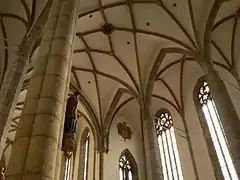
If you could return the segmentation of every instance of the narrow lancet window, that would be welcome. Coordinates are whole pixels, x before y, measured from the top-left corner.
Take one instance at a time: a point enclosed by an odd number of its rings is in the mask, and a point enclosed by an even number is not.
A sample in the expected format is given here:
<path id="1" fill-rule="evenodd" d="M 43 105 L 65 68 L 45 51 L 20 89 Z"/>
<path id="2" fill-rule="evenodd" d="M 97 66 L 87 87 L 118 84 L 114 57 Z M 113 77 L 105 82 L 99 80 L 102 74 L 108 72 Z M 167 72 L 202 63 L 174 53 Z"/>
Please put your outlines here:
<path id="1" fill-rule="evenodd" d="M 233 163 L 229 150 L 227 141 L 226 139 L 224 130 L 222 126 L 221 120 L 218 113 L 216 106 L 213 99 L 212 98 L 208 84 L 206 81 L 202 81 L 198 93 L 198 99 L 205 117 L 207 124 L 211 137 L 219 162 L 223 176 L 225 180 L 238 180 L 237 174 L 235 169 Z"/>
<path id="2" fill-rule="evenodd" d="M 138 174 L 137 165 L 133 157 L 130 152 L 126 149 L 127 150 L 124 150 L 119 160 L 119 180 L 138 180 Z"/>
<path id="3" fill-rule="evenodd" d="M 87 180 L 89 179 L 88 175 L 89 173 L 89 169 L 88 169 L 90 161 L 90 148 L 91 144 L 90 140 L 91 138 L 91 134 L 89 128 L 86 127 L 83 132 L 81 139 L 80 147 L 79 162 L 78 180 Z"/>
<path id="4" fill-rule="evenodd" d="M 155 126 L 158 139 L 161 160 L 164 178 L 164 180 L 183 180 L 182 170 L 181 167 L 178 149 L 177 146 L 174 130 L 172 118 L 171 114 L 166 110 L 160 110 L 155 116 Z"/>
<path id="5" fill-rule="evenodd" d="M 84 150 L 85 150 L 84 155 L 84 180 L 87 180 L 88 169 L 88 165 L 89 153 L 89 145 L 90 143 L 89 138 L 89 134 L 88 134 L 85 140 L 84 147 L 85 145 Z"/>
<path id="6" fill-rule="evenodd" d="M 130 162 L 125 155 L 123 155 L 120 160 L 119 165 L 119 172 L 120 180 L 132 180 L 132 166 L 131 168 Z"/>

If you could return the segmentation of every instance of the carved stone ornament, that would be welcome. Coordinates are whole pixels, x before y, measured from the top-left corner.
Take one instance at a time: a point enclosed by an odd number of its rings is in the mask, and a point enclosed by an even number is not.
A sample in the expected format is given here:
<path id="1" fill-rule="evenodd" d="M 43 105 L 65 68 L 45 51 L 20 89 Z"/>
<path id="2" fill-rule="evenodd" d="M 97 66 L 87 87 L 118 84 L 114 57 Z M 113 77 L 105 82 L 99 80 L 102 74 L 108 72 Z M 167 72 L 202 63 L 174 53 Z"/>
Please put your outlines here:
<path id="1" fill-rule="evenodd" d="M 130 127 L 126 125 L 126 122 L 121 122 L 123 123 L 118 123 L 117 126 L 118 131 L 119 135 L 123 137 L 124 139 L 125 142 L 128 138 L 130 141 L 132 134 L 132 132 Z"/>
<path id="2" fill-rule="evenodd" d="M 64 151 L 66 157 L 67 156 L 71 156 L 72 152 L 76 151 L 75 150 L 76 142 L 76 133 L 77 115 L 78 96 L 78 93 L 74 93 L 76 94 L 70 96 L 67 101 L 66 111 L 65 118 L 64 127 L 64 131 L 62 143 L 62 151 Z"/>
<path id="3" fill-rule="evenodd" d="M 65 133 L 63 137 L 62 146 L 62 150 L 64 153 L 64 155 L 68 157 L 68 156 L 72 156 L 70 155 L 75 151 L 76 145 L 76 135 L 71 133 Z"/>

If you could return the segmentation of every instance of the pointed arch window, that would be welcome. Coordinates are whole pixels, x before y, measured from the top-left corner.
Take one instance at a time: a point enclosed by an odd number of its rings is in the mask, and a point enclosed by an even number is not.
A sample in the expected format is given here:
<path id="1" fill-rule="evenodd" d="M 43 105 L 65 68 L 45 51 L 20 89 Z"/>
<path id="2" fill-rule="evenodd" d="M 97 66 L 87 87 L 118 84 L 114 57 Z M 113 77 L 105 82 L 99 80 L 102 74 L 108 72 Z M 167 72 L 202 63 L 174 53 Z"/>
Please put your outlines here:
<path id="1" fill-rule="evenodd" d="M 209 132 L 218 160 L 222 174 L 225 180 L 238 180 L 237 174 L 233 164 L 233 162 L 229 151 L 228 144 L 223 127 L 222 126 L 221 120 L 214 101 L 211 96 L 210 89 L 206 80 L 201 80 L 199 86 L 198 93 L 197 98 L 198 96 L 198 101 L 201 107 L 201 109 L 204 115 Z"/>
<path id="2" fill-rule="evenodd" d="M 164 180 L 183 180 L 182 170 L 181 167 L 178 149 L 177 146 L 174 130 L 172 117 L 169 111 L 165 109 L 162 109 L 157 112 L 155 116 L 155 127 L 158 139 L 159 148 L 163 172 Z"/>
<path id="3" fill-rule="evenodd" d="M 137 167 L 136 163 L 133 157 L 129 151 L 127 150 L 125 150 L 122 154 L 119 160 L 119 180 L 138 180 L 138 176 Z"/>
<path id="4" fill-rule="evenodd" d="M 120 160 L 119 165 L 119 172 L 120 180 L 132 180 L 132 168 L 130 162 L 125 155 L 123 155 Z"/>
<path id="5" fill-rule="evenodd" d="M 90 143 L 89 137 L 89 133 L 86 138 L 84 146 L 85 146 L 84 159 L 84 180 L 87 180 L 88 166 L 89 152 L 89 141 Z"/>
<path id="6" fill-rule="evenodd" d="M 85 128 L 85 129 L 81 138 L 80 149 L 79 168 L 79 180 L 88 180 L 88 166 L 89 162 L 90 146 L 90 132 L 88 128 Z"/>

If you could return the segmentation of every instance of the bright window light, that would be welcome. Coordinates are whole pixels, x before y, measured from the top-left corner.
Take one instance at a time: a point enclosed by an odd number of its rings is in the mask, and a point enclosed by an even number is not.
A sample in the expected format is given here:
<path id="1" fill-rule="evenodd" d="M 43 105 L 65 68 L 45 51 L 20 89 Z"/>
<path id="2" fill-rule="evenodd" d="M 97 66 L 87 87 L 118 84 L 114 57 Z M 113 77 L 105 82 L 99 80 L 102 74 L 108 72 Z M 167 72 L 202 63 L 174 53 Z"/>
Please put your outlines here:
<path id="1" fill-rule="evenodd" d="M 178 149 L 177 150 L 177 145 L 174 130 L 172 118 L 169 112 L 167 111 L 163 111 L 157 118 L 155 115 L 155 126 L 158 138 L 159 147 L 162 166 L 164 180 L 183 180 L 182 170 L 181 167 Z"/>
<path id="2" fill-rule="evenodd" d="M 222 172 L 223 176 L 225 180 L 238 180 L 237 174 L 235 169 L 233 163 L 228 147 L 228 144 L 226 139 L 224 130 L 222 127 L 221 121 L 216 107 L 214 102 L 210 93 L 210 90 L 207 82 L 205 80 L 200 88 L 198 96 L 200 104 L 201 104 L 204 115 L 210 132 L 211 137 L 219 162 Z"/>
<path id="3" fill-rule="evenodd" d="M 84 150 L 85 150 L 84 155 L 84 177 L 83 175 L 84 179 L 85 180 L 87 180 L 87 173 L 88 173 L 87 169 L 88 165 L 89 153 L 89 138 L 90 138 L 88 133 L 86 140 L 85 141 L 84 147 L 85 145 Z"/>
<path id="4" fill-rule="evenodd" d="M 120 157 L 119 166 L 119 180 L 132 180 L 133 177 L 131 176 L 133 176 L 132 171 L 132 167 L 130 162 L 128 158 L 124 155 L 122 155 L 121 159 Z"/>
<path id="5" fill-rule="evenodd" d="M 72 156 L 66 158 L 65 170 L 65 173 L 64 180 L 70 180 L 70 174 L 71 170 L 70 172 L 71 168 L 71 157 Z"/>

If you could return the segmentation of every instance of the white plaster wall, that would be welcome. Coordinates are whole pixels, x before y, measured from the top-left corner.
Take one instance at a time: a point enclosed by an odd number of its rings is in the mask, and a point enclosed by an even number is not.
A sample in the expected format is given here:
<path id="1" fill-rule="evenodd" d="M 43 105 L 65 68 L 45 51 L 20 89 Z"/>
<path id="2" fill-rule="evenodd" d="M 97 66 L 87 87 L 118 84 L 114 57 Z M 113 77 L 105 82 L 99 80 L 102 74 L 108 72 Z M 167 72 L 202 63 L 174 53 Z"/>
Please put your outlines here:
<path id="1" fill-rule="evenodd" d="M 239 112 L 240 106 L 240 88 L 235 79 L 230 73 L 225 70 L 221 68 L 217 68 L 220 76 L 223 81 L 225 84 L 231 99 L 235 109 L 238 115 L 239 118 L 240 116 L 240 110 Z"/>
<path id="2" fill-rule="evenodd" d="M 137 164 L 138 168 L 138 170 L 139 180 L 145 180 L 145 170 L 143 148 L 141 131 L 135 127 L 138 127 L 133 125 L 132 126 L 132 121 L 126 119 L 122 116 L 117 116 L 114 120 L 111 126 L 110 132 L 109 145 L 109 153 L 104 155 L 104 180 L 117 180 L 119 179 L 118 166 L 119 159 L 121 154 L 123 150 L 127 149 L 130 151 L 134 158 Z M 117 129 L 117 125 L 119 122 L 123 122 L 124 121 L 130 126 L 133 133 L 132 134 L 131 140 L 128 140 L 124 141 L 124 139 L 118 134 Z M 139 122 L 140 124 L 140 119 Z"/>

